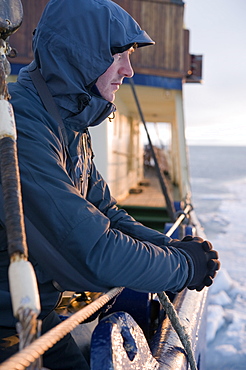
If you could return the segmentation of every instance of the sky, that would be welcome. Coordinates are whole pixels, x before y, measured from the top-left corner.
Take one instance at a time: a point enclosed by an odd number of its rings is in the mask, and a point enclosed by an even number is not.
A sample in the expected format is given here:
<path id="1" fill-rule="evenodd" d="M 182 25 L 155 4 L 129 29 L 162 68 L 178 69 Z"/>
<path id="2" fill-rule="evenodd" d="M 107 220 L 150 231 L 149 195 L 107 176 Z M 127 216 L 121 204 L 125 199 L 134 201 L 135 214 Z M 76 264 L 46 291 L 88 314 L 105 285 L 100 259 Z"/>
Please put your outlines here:
<path id="1" fill-rule="evenodd" d="M 211 145 L 246 145 L 246 0 L 185 0 L 185 6 L 184 27 L 190 30 L 190 54 L 203 54 L 203 84 L 184 84 L 184 106 L 186 126 L 186 133 L 188 144 Z"/>

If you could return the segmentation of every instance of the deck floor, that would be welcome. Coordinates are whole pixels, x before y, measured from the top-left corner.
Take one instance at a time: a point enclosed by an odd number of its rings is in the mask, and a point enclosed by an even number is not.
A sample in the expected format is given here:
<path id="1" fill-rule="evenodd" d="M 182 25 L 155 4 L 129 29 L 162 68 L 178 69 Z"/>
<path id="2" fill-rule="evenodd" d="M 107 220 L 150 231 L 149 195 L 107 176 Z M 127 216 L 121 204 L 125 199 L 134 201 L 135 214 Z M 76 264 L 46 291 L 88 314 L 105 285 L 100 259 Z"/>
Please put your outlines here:
<path id="1" fill-rule="evenodd" d="M 156 176 L 153 170 L 149 171 L 145 171 L 145 175 L 144 179 L 140 183 L 147 185 L 139 185 L 133 190 L 140 190 L 141 192 L 130 193 L 125 199 L 119 202 L 121 206 L 135 206 L 158 207 L 165 207 L 166 205 L 165 199 L 160 186 L 159 180 Z"/>

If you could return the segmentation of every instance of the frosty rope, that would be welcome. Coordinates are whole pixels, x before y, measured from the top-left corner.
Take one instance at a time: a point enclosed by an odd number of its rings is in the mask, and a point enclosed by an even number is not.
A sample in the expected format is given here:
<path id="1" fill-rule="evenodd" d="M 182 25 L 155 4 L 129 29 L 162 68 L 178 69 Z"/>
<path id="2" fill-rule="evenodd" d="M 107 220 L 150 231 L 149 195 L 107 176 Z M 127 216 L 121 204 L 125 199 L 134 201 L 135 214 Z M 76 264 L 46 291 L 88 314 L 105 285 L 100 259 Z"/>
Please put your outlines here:
<path id="1" fill-rule="evenodd" d="M 182 326 L 178 315 L 173 305 L 165 292 L 160 292 L 159 294 L 158 292 L 158 297 L 173 327 L 180 339 L 181 343 L 182 343 L 187 355 L 188 360 L 190 364 L 191 370 L 196 370 L 198 369 L 196 363 L 189 336 L 186 332 L 186 327 Z"/>
<path id="2" fill-rule="evenodd" d="M 189 336 L 186 332 L 186 327 L 182 326 L 178 315 L 173 305 L 165 292 L 158 293 L 158 297 L 174 329 L 179 337 L 182 344 L 186 352 L 188 360 L 190 364 L 191 370 L 197 370 L 197 366 L 195 360 Z M 192 206 L 187 205 L 182 214 L 178 218 L 171 228 L 167 231 L 166 235 L 170 237 L 175 229 L 179 226 L 188 213 L 192 210 Z"/>

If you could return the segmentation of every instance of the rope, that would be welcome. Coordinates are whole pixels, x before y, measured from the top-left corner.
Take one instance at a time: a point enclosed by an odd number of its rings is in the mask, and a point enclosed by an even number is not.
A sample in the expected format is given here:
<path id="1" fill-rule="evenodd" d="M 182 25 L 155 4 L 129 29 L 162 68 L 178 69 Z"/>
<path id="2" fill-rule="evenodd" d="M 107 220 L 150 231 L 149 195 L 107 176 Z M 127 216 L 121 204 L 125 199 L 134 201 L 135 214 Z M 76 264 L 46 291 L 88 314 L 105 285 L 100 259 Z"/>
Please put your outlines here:
<path id="1" fill-rule="evenodd" d="M 12 300 L 13 310 L 18 322 L 16 327 L 19 334 L 19 348 L 22 349 L 28 345 L 36 339 L 38 335 L 37 329 L 40 328 L 40 322 L 37 318 L 37 314 L 33 309 L 31 297 L 36 297 L 35 293 L 29 294 L 29 288 L 27 295 L 31 302 L 25 304 L 30 308 L 23 307 L 26 305 L 17 298 L 15 284 L 16 276 L 23 277 L 15 274 L 19 269 L 18 264 L 26 260 L 28 254 L 27 249 L 24 227 L 24 222 L 21 197 L 17 155 L 16 144 L 12 138 L 8 137 L 5 137 L 0 140 L 0 165 L 4 203 L 5 222 L 6 226 L 8 241 L 8 250 L 11 262 L 9 270 L 10 288 L 12 296 Z M 41 369 L 41 357 L 29 368 L 27 369 L 32 370 Z M 24 283 L 21 289 L 18 294 L 26 288 Z M 31 281 L 28 281 L 28 287 L 32 286 Z"/>
<path id="2" fill-rule="evenodd" d="M 189 336 L 186 332 L 186 327 L 182 326 L 180 320 L 176 311 L 173 305 L 164 291 L 160 293 L 158 293 L 158 297 L 173 327 L 180 339 L 181 343 L 182 343 L 187 355 L 188 361 L 189 361 L 191 370 L 196 370 L 198 369 L 196 363 Z"/>
<path id="3" fill-rule="evenodd" d="M 186 327 L 182 326 L 178 315 L 173 305 L 165 292 L 158 293 L 158 297 L 174 329 L 179 337 L 182 344 L 186 352 L 188 360 L 190 364 L 191 370 L 197 370 L 197 367 L 189 336 L 186 332 Z M 183 220 L 192 209 L 192 206 L 188 204 L 181 215 L 180 215 L 176 221 L 166 234 L 166 235 L 170 237 L 175 229 L 180 225 Z"/>
<path id="4" fill-rule="evenodd" d="M 67 319 L 52 329 L 48 332 L 44 334 L 34 342 L 10 358 L 0 365 L 0 370 L 23 370 L 37 359 L 42 355 L 50 348 L 82 322 L 87 319 L 93 314 L 101 308 L 113 298 L 120 293 L 121 293 L 124 288 L 113 288 L 95 301 L 90 304 L 71 316 Z"/>
<path id="5" fill-rule="evenodd" d="M 15 141 L 9 137 L 5 137 L 0 140 L 0 163 L 4 204 L 5 222 L 8 238 L 8 250 L 10 256 L 16 253 L 23 254 L 26 258 L 28 253 L 27 250 L 26 240 L 24 226 L 24 221 L 21 197 L 20 182 L 18 168 L 17 150 Z"/>
<path id="6" fill-rule="evenodd" d="M 1 113 L 0 122 L 0 169 L 3 194 L 3 203 L 8 244 L 8 252 L 10 257 L 9 276 L 9 283 L 12 301 L 13 312 L 18 321 L 17 328 L 20 337 L 19 346 L 22 349 L 35 340 L 38 334 L 37 329 L 40 325 L 37 316 L 40 306 L 38 292 L 35 275 L 32 266 L 27 260 L 28 254 L 25 231 L 21 192 L 20 178 L 18 162 L 16 139 L 16 132 L 14 116 L 11 104 L 8 101 L 9 96 L 7 87 L 6 78 L 10 69 L 7 68 L 9 63 L 6 58 L 7 48 L 6 44 L 1 38 L 0 43 L 0 109 Z M 41 358 L 28 370 L 40 369 L 41 363 Z M 32 272 L 27 275 L 32 279 L 28 280 L 23 272 Z M 23 294 L 22 293 L 28 287 L 28 292 Z"/>

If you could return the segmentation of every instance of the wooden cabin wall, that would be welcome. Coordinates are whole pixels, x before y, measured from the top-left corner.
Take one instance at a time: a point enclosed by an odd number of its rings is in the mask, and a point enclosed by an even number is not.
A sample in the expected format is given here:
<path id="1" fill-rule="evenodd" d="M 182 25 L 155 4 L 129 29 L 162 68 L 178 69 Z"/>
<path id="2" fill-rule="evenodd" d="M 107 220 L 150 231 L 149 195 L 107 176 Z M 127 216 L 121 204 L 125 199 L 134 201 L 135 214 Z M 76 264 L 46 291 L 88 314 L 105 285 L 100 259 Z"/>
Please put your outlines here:
<path id="1" fill-rule="evenodd" d="M 157 45 L 141 48 L 132 56 L 132 61 L 134 69 L 136 73 L 148 74 L 161 76 L 182 78 L 186 73 L 186 60 L 189 52 L 185 44 L 183 24 L 184 5 L 183 1 L 175 0 L 176 1 L 158 0 L 114 0 L 133 16 L 144 30 L 145 30 L 156 43 Z"/>
<path id="2" fill-rule="evenodd" d="M 187 57 L 189 57 L 189 52 L 186 46 L 187 41 L 184 34 L 183 25 L 183 19 L 184 5 L 183 1 L 177 0 L 114 0 L 133 16 L 137 21 L 148 33 L 156 43 L 156 45 L 147 47 L 143 50 L 139 49 L 132 57 L 132 61 L 135 72 L 139 73 L 170 77 L 175 77 L 182 78 L 187 70 Z M 11 63 L 29 64 L 32 59 L 32 33 L 35 28 L 45 6 L 49 0 L 22 0 L 24 15 L 23 24 L 15 34 L 10 37 L 10 45 L 18 50 L 18 54 L 17 58 L 11 59 Z"/>
<path id="3" fill-rule="evenodd" d="M 23 16 L 23 22 L 19 30 L 14 34 L 10 38 L 10 43 L 11 47 L 16 49 L 18 54 L 16 58 L 10 60 L 11 63 L 25 64 L 29 64 L 33 59 L 32 46 L 32 35 L 35 28 L 39 20 L 45 6 L 49 0 L 22 0 L 24 18 Z"/>

